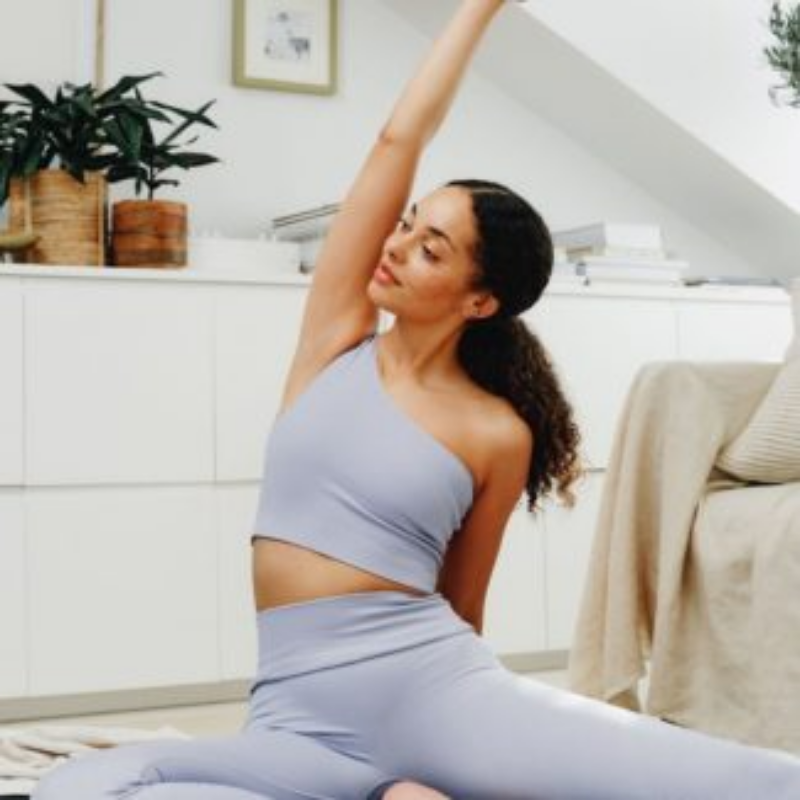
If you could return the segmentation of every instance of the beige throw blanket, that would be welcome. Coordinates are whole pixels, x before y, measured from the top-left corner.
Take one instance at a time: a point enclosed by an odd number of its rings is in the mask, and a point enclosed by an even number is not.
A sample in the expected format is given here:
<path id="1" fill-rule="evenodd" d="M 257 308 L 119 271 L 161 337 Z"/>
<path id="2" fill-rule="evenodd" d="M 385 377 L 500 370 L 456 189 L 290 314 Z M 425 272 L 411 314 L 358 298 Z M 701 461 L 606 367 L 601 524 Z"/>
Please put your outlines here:
<path id="1" fill-rule="evenodd" d="M 118 727 L 49 724 L 22 728 L 0 728 L 0 797 L 7 795 L 30 795 L 39 779 L 47 772 L 66 760 L 97 749 L 167 738 L 191 739 L 187 734 L 168 726 L 153 731 Z"/>
<path id="2" fill-rule="evenodd" d="M 658 362 L 643 367 L 636 376 L 617 426 L 598 517 L 591 561 L 570 661 L 570 685 L 575 691 L 639 711 L 638 683 L 645 674 L 649 659 L 649 690 L 645 711 L 668 718 L 674 710 L 691 708 L 708 687 L 686 679 L 712 637 L 741 636 L 735 629 L 743 622 L 730 614 L 731 631 L 726 631 L 718 613 L 713 630 L 702 622 L 702 614 L 695 614 L 692 626 L 685 625 L 688 607 L 699 599 L 691 594 L 690 543 L 698 507 L 707 493 L 740 487 L 713 468 L 718 451 L 740 431 L 754 411 L 780 367 L 773 363 L 732 363 Z M 714 720 L 714 708 L 707 705 L 700 716 L 675 714 L 682 721 L 737 738 L 742 728 Z M 784 602 L 799 605 L 800 574 L 796 563 L 785 568 L 795 571 L 793 596 Z M 749 677 L 742 672 L 725 691 L 741 690 Z M 768 618 L 771 609 L 762 607 L 760 614 Z M 773 687 L 776 698 L 786 687 Z M 715 545 L 725 549 L 724 539 Z"/>

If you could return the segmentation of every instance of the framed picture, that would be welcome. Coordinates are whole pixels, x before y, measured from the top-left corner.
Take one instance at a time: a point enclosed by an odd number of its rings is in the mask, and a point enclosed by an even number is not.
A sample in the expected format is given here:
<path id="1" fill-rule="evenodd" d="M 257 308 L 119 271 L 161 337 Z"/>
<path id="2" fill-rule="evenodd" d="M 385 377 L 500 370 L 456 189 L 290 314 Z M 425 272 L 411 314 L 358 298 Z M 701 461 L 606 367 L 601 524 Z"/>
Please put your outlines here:
<path id="1" fill-rule="evenodd" d="M 234 50 L 233 81 L 235 85 L 284 91 L 324 94 L 333 94 L 336 88 L 337 74 L 337 0 L 234 0 Z"/>

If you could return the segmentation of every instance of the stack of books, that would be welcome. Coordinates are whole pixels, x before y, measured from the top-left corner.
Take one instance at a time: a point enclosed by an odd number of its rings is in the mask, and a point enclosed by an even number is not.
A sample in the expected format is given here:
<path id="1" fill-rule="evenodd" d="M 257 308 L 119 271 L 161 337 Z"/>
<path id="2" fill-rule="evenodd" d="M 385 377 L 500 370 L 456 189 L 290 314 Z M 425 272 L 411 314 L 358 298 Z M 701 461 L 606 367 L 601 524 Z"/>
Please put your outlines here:
<path id="1" fill-rule="evenodd" d="M 300 272 L 307 273 L 312 271 L 332 221 L 339 209 L 339 204 L 329 204 L 314 208 L 275 217 L 269 222 L 270 233 L 273 239 L 281 241 L 295 242 L 299 245 L 300 257 Z"/>
<path id="2" fill-rule="evenodd" d="M 681 286 L 683 282 L 683 275 L 690 265 L 686 261 L 672 257 L 664 250 L 660 226 L 647 224 L 601 222 L 553 233 L 554 244 L 564 249 L 568 258 L 576 264 L 577 272 L 589 282 L 644 282 Z"/>
<path id="3" fill-rule="evenodd" d="M 569 260 L 566 249 L 560 246 L 554 245 L 554 258 L 551 279 L 559 283 L 570 283 L 582 285 L 586 282 L 585 278 L 579 274 L 576 263 Z"/>

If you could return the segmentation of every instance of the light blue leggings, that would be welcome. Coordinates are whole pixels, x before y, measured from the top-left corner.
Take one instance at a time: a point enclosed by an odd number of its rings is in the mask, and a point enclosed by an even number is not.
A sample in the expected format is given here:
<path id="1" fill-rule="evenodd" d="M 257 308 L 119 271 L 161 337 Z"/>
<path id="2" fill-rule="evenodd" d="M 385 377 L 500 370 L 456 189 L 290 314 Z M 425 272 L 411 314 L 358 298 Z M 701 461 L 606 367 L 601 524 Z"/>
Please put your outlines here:
<path id="1" fill-rule="evenodd" d="M 505 670 L 489 647 L 438 593 L 423 598 L 399 592 L 368 592 L 288 605 L 258 614 L 259 664 L 246 724 L 240 734 L 211 739 L 126 745 L 72 759 L 45 776 L 32 798 L 36 800 L 361 800 L 380 797 L 393 780 L 416 780 L 459 800 L 797 800 L 800 796 L 800 760 L 788 755 L 713 738 L 539 684 Z"/>

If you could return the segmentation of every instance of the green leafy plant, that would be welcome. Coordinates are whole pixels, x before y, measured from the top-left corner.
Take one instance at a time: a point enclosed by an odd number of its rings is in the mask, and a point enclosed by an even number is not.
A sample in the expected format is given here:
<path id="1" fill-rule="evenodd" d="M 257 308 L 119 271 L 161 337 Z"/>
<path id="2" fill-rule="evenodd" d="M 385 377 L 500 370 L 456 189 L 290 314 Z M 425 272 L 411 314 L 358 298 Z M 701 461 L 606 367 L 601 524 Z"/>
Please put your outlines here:
<path id="1" fill-rule="evenodd" d="M 12 177 L 23 172 L 25 167 L 25 154 L 23 150 L 23 143 L 26 138 L 26 128 L 27 116 L 25 112 L 14 108 L 14 103 L 0 102 L 0 208 L 3 204 L 8 194 L 10 181 Z"/>
<path id="2" fill-rule="evenodd" d="M 179 139 L 194 125 L 217 128 L 216 124 L 206 114 L 215 101 L 208 102 L 195 111 L 187 110 L 155 101 L 146 101 L 136 89 L 136 109 L 131 109 L 132 116 L 122 115 L 107 126 L 109 136 L 116 146 L 119 155 L 108 171 L 110 181 L 134 180 L 137 197 L 146 186 L 149 199 L 153 199 L 155 193 L 160 187 L 180 185 L 176 179 L 163 176 L 169 170 L 178 169 L 187 170 L 219 162 L 215 156 L 186 149 L 197 140 L 197 136 L 183 141 Z M 167 124 L 167 130 L 158 137 L 154 122 Z"/>
<path id="3" fill-rule="evenodd" d="M 29 178 L 38 171 L 56 165 L 83 183 L 86 171 L 103 172 L 110 183 L 133 179 L 136 183 L 136 194 L 146 185 L 151 197 L 156 189 L 165 185 L 178 185 L 178 181 L 162 178 L 163 172 L 172 168 L 189 169 L 219 161 L 214 156 L 185 150 L 196 138 L 179 143 L 178 138 L 193 124 L 217 127 L 205 114 L 213 101 L 197 111 L 189 111 L 143 98 L 139 88 L 141 84 L 161 74 L 157 72 L 139 76 L 125 76 L 110 88 L 101 92 L 90 84 L 78 86 L 68 83 L 59 86 L 52 97 L 33 84 L 5 84 L 18 100 L 0 103 L 0 207 L 7 200 L 10 179 Z M 165 138 L 157 140 L 154 125 L 165 125 L 170 131 Z"/>
<path id="4" fill-rule="evenodd" d="M 780 0 L 773 0 L 769 21 L 769 28 L 775 39 L 775 43 L 763 49 L 769 64 L 782 77 L 783 82 L 770 88 L 770 95 L 774 102 L 800 108 L 800 4 L 786 9 Z"/>

